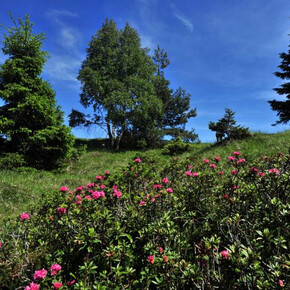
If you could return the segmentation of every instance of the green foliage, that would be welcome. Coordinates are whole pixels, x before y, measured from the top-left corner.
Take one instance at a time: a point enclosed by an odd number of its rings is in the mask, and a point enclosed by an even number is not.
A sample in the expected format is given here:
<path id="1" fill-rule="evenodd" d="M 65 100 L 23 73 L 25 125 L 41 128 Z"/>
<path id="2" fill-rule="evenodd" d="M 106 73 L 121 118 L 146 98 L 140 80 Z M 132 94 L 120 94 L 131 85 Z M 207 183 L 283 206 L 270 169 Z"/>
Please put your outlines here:
<path id="1" fill-rule="evenodd" d="M 279 87 L 281 88 L 274 88 L 275 91 L 280 95 L 285 95 L 287 100 L 281 101 L 274 100 L 268 101 L 270 103 L 272 110 L 276 111 L 279 118 L 274 125 L 281 124 L 286 124 L 289 122 L 290 118 L 290 82 L 286 82 Z M 285 53 L 284 52 L 280 54 L 281 62 L 282 63 L 278 66 L 281 71 L 275 73 L 276 76 L 284 80 L 284 79 L 289 80 L 290 78 L 290 72 L 289 68 L 290 62 L 290 50 L 287 51 L 289 52 Z"/>
<path id="2" fill-rule="evenodd" d="M 123 135 L 133 128 L 146 126 L 146 130 L 155 127 L 154 121 L 157 116 L 161 114 L 161 102 L 156 98 L 151 80 L 154 72 L 154 65 L 147 53 L 147 49 L 141 48 L 140 38 L 137 32 L 127 23 L 124 30 L 118 30 L 115 23 L 111 20 L 106 19 L 102 27 L 92 39 L 87 50 L 87 55 L 86 59 L 83 63 L 78 78 L 82 84 L 81 104 L 85 107 L 92 106 L 96 115 L 91 117 L 76 111 L 72 111 L 70 124 L 73 126 L 82 125 L 97 124 L 104 127 L 107 131 L 112 146 L 118 149 Z"/>
<path id="3" fill-rule="evenodd" d="M 0 285 L 4 288 L 13 288 L 24 287 L 30 284 L 36 270 L 46 269 L 48 272 L 44 280 L 36 279 L 35 282 L 45 289 L 50 289 L 56 280 L 67 286 L 67 281 L 75 280 L 74 289 L 136 288 L 141 289 L 156 288 L 187 289 L 279 289 L 281 282 L 288 287 L 290 281 L 289 272 L 290 262 L 289 249 L 290 229 L 288 221 L 290 212 L 289 201 L 289 155 L 277 154 L 271 158 L 251 159 L 235 150 L 229 162 L 228 156 L 212 157 L 202 160 L 191 157 L 185 160 L 175 158 L 169 163 L 161 165 L 160 160 L 151 154 L 139 155 L 122 170 L 112 175 L 106 173 L 96 177 L 95 181 L 75 189 L 61 188 L 60 192 L 44 197 L 43 205 L 21 218 L 4 222 L 1 229 L 0 268 Z M 56 263 L 60 265 L 62 270 L 51 276 L 50 267 Z"/>
<path id="4" fill-rule="evenodd" d="M 0 156 L 0 169 L 4 169 L 9 170 L 18 167 L 24 166 L 25 164 L 24 158 L 23 156 L 18 154 L 19 153 L 5 153 L 1 155 Z"/>
<path id="5" fill-rule="evenodd" d="M 24 156 L 26 162 L 31 166 L 50 169 L 58 166 L 61 161 L 70 156 L 74 139 L 68 128 L 62 125 L 63 119 L 63 114 L 56 105 L 55 96 L 54 92 L 51 88 L 50 84 L 40 78 L 43 66 L 47 58 L 47 52 L 41 50 L 42 43 L 44 39 L 44 34 L 34 34 L 32 31 L 33 24 L 27 15 L 24 21 L 18 18 L 18 22 L 12 18 L 15 27 L 7 28 L 7 34 L 4 35 L 4 47 L 2 48 L 3 54 L 10 56 L 0 68 L 0 95 L 4 102 L 4 105 L 0 107 L 0 134 L 2 141 L 2 150 L 10 152 L 16 152 Z"/>
<path id="6" fill-rule="evenodd" d="M 217 140 L 218 143 L 223 141 L 226 140 L 239 139 L 243 139 L 249 137 L 250 135 L 249 129 L 244 127 L 240 125 L 235 126 L 236 122 L 235 117 L 234 119 L 235 112 L 228 108 L 226 108 L 224 117 L 219 120 L 217 121 L 219 122 L 210 122 L 209 125 L 209 129 L 215 132 L 216 132 L 216 136 Z"/>
<path id="7" fill-rule="evenodd" d="M 173 155 L 180 154 L 189 150 L 190 148 L 190 144 L 186 143 L 182 141 L 181 137 L 177 137 L 177 138 L 171 141 L 163 147 L 162 152 L 163 154 L 168 155 Z"/>

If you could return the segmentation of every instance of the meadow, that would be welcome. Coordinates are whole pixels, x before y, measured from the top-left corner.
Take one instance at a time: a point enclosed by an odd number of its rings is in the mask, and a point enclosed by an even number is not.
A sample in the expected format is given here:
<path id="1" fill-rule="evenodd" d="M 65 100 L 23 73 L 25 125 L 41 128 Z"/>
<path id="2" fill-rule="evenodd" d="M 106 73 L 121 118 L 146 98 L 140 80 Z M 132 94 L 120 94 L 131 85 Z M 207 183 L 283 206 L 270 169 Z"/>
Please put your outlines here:
<path id="1" fill-rule="evenodd" d="M 277 289 L 289 286 L 289 275 L 290 263 L 288 246 L 290 235 L 290 229 L 287 221 L 290 215 L 289 154 L 290 130 L 276 134 L 255 134 L 249 139 L 231 142 L 223 147 L 212 144 L 194 144 L 189 151 L 177 156 L 163 156 L 160 149 L 144 151 L 127 151 L 113 152 L 98 149 L 89 151 L 70 163 L 64 171 L 47 172 L 26 168 L 0 171 L 1 226 L 0 243 L 0 284 L 3 289 L 15 289 L 24 285 L 27 289 L 101 289 L 124 288 L 147 289 L 157 288 L 174 289 L 184 287 L 190 289 Z"/>

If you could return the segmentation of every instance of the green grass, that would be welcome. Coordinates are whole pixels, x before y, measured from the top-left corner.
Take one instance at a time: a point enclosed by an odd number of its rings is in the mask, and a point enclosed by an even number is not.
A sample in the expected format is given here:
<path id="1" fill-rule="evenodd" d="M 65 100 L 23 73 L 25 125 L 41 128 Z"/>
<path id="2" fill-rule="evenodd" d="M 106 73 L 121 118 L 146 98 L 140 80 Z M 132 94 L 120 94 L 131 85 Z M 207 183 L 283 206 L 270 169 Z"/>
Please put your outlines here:
<path id="1" fill-rule="evenodd" d="M 128 162 L 141 153 L 141 151 L 129 151 L 113 152 L 99 149 L 94 151 L 90 151 L 81 156 L 79 160 L 72 162 L 64 172 L 49 172 L 33 170 L 17 170 L 13 171 L 3 170 L 0 171 L 0 220 L 6 217 L 15 217 L 21 212 L 30 210 L 32 205 L 40 203 L 42 194 L 52 194 L 58 191 L 61 186 L 68 186 L 72 188 L 92 182 L 97 174 L 103 174 L 105 170 L 115 173 L 121 168 L 127 165 Z M 229 156 L 233 151 L 238 150 L 251 159 L 264 155 L 269 156 L 282 152 L 288 152 L 290 144 L 290 130 L 275 134 L 266 134 L 256 133 L 251 138 L 240 141 L 234 141 L 224 146 L 216 146 L 213 144 L 194 144 L 192 150 L 181 155 L 182 158 L 193 156 L 200 159 L 215 156 Z M 158 156 L 163 164 L 171 158 L 162 155 L 160 150 L 150 150 L 151 154 Z"/>

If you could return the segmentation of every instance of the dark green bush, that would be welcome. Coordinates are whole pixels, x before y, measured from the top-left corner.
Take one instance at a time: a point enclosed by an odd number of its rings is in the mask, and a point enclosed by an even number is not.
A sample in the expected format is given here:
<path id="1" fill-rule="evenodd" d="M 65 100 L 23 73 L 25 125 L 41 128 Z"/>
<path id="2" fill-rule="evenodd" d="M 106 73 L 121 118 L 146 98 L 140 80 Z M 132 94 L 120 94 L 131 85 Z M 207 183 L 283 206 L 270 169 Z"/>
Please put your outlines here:
<path id="1" fill-rule="evenodd" d="M 0 169 L 3 169 L 10 170 L 15 168 L 20 167 L 25 165 L 25 161 L 23 156 L 17 153 L 5 153 L 1 155 L 0 156 Z"/>
<path id="2" fill-rule="evenodd" d="M 167 155 L 171 155 L 180 154 L 189 150 L 190 148 L 190 144 L 182 141 L 181 137 L 177 137 L 177 138 L 171 141 L 163 147 L 162 152 L 163 154 Z"/>

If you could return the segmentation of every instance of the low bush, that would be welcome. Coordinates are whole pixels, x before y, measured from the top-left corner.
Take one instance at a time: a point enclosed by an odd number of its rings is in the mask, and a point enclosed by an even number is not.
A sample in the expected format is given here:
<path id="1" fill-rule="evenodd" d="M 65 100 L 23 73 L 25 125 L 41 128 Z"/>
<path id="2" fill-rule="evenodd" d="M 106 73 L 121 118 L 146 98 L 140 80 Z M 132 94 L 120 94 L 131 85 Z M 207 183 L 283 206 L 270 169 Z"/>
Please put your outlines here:
<path id="1" fill-rule="evenodd" d="M 259 160 L 250 160 L 237 151 L 231 155 L 221 158 L 217 156 L 201 160 L 188 159 L 184 162 L 174 156 L 171 162 L 163 165 L 151 155 L 137 157 L 125 168 L 120 172 L 111 176 L 109 172 L 97 176 L 94 182 L 72 189 L 61 187 L 59 192 L 52 196 L 43 197 L 44 205 L 27 213 L 20 213 L 18 220 L 6 220 L 0 232 L 0 287 L 12 289 L 23 286 L 27 289 L 47 289 L 51 288 L 96 289 L 129 288 L 143 289 L 154 288 L 179 289 L 277 289 L 289 286 L 290 257 L 289 252 L 290 229 L 288 221 L 290 214 L 289 172 L 290 168 L 289 155 L 280 155 L 270 158 L 264 157 Z"/>
<path id="2" fill-rule="evenodd" d="M 182 141 L 181 137 L 177 137 L 177 138 L 171 141 L 162 148 L 162 153 L 166 155 L 174 155 L 183 153 L 189 150 L 190 148 L 190 144 Z"/>
<path id="3" fill-rule="evenodd" d="M 8 170 L 15 169 L 13 168 L 24 166 L 25 164 L 24 156 L 17 153 L 4 153 L 0 155 L 0 169 Z"/>

